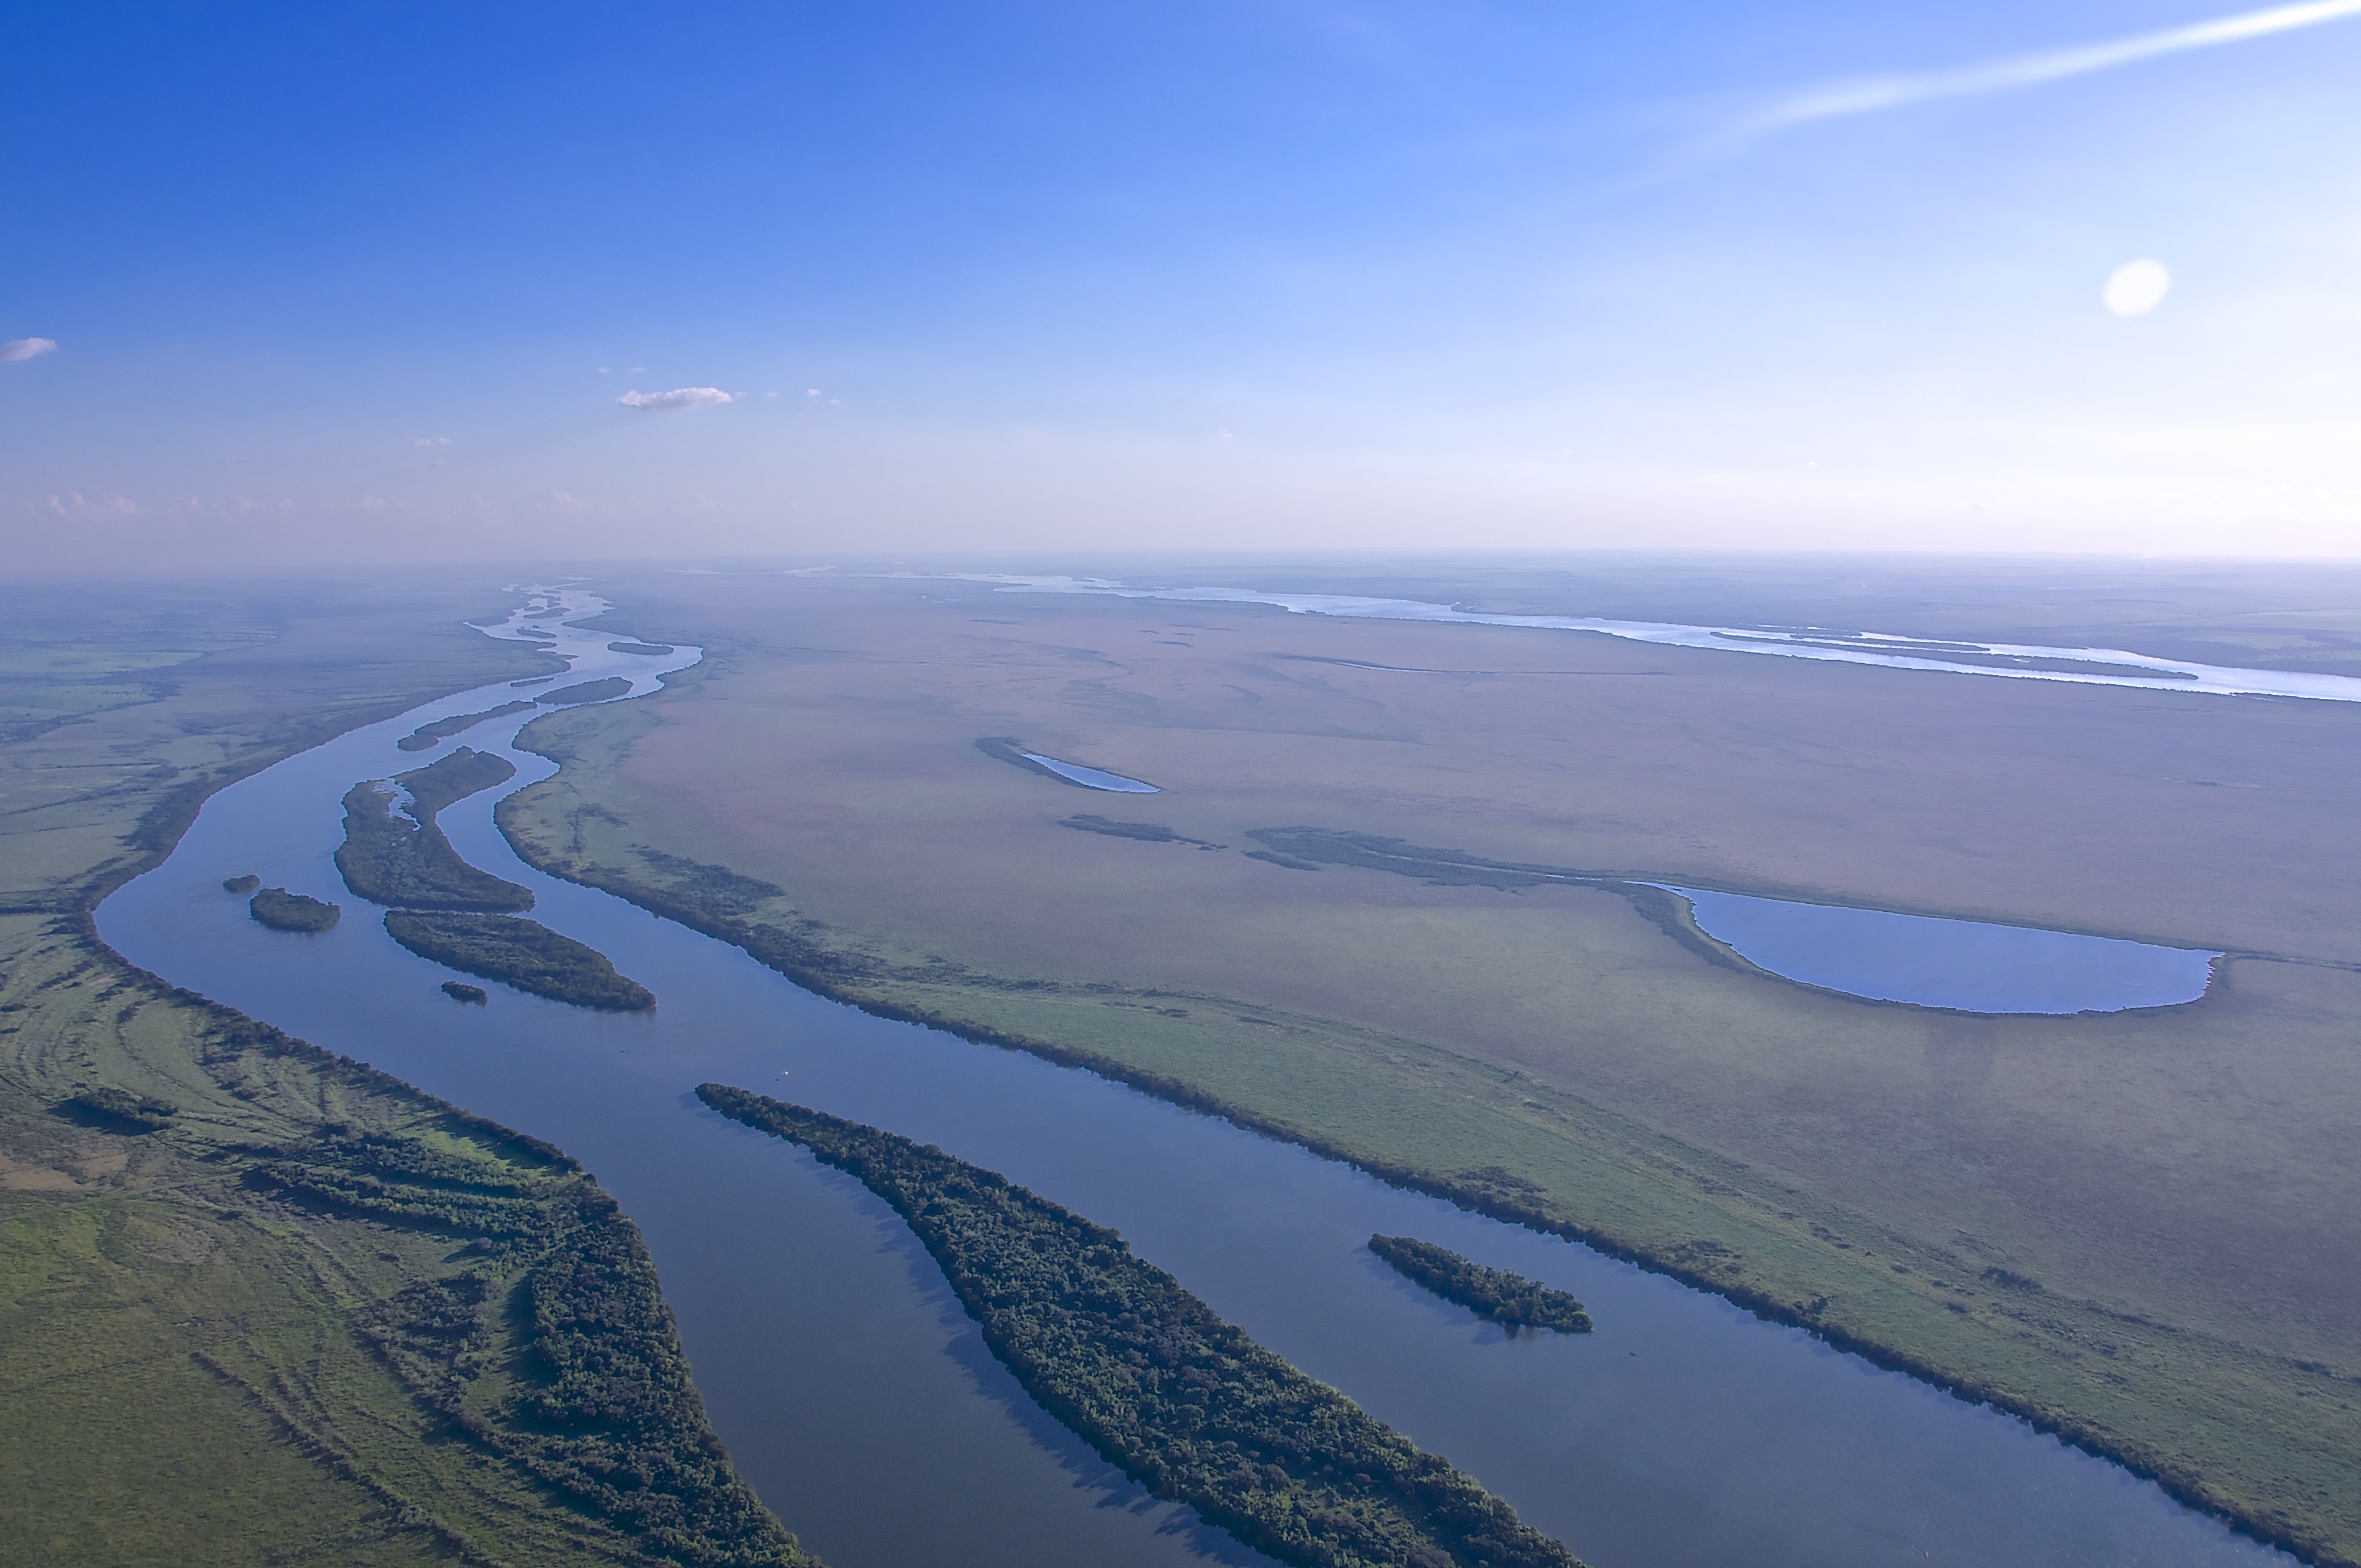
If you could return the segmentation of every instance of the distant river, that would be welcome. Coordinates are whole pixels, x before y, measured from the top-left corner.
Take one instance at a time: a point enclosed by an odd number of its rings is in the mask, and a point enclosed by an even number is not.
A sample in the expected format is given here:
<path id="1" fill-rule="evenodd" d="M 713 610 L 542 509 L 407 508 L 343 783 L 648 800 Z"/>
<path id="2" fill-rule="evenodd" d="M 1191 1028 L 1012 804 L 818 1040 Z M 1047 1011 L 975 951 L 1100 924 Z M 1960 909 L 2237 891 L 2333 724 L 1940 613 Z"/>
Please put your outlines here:
<path id="1" fill-rule="evenodd" d="M 574 1152 L 620 1201 L 646 1234 L 717 1429 L 760 1496 L 836 1568 L 1064 1568 L 1261 1561 L 1182 1511 L 1147 1497 L 1040 1412 L 996 1362 L 901 1221 L 849 1179 L 703 1109 L 688 1091 L 708 1078 L 772 1092 L 938 1144 L 1112 1226 L 1257 1338 L 1475 1475 L 1599 1568 L 1883 1568 L 1895 1564 L 2193 1568 L 2285 1562 L 2114 1467 L 1703 1294 L 1561 1241 L 1484 1219 L 1092 1076 L 821 1002 L 733 949 L 599 893 L 548 879 L 518 861 L 492 826 L 490 792 L 446 809 L 441 820 L 469 861 L 535 891 L 538 920 L 599 948 L 660 997 L 653 1014 L 598 1014 L 494 987 L 488 1007 L 455 1005 L 436 989 L 448 973 L 397 947 L 333 870 L 343 792 L 421 762 L 394 743 L 426 720 L 492 707 L 513 694 L 502 684 L 434 702 L 307 751 L 214 795 L 167 863 L 107 899 L 97 917 L 105 940 L 150 971 Z M 1575 1292 L 1591 1306 L 1595 1335 L 1507 1337 L 1404 1282 L 1364 1250 L 1372 1231 L 1421 1236 Z M 701 653 L 619 654 L 569 624 L 606 608 L 589 594 L 551 595 L 493 634 L 555 643 L 577 681 L 623 674 L 640 696 Z M 243 872 L 346 906 L 347 919 L 316 938 L 266 931 L 219 883 Z M 529 784 L 552 764 L 510 748 L 520 717 L 447 741 L 508 755 Z"/>
<path id="2" fill-rule="evenodd" d="M 1559 616 L 1497 614 L 1415 600 L 1218 587 L 1140 587 L 1102 579 L 971 575 L 961 580 L 998 585 L 1004 591 L 1112 597 L 1179 602 L 1260 604 L 1300 614 L 1589 632 L 1660 645 L 1998 677 L 2227 695 L 2263 695 L 2361 703 L 2361 677 L 2202 664 L 2114 649 L 2021 645 L 1932 639 L 1838 628 L 1784 627 L 1716 627 Z"/>

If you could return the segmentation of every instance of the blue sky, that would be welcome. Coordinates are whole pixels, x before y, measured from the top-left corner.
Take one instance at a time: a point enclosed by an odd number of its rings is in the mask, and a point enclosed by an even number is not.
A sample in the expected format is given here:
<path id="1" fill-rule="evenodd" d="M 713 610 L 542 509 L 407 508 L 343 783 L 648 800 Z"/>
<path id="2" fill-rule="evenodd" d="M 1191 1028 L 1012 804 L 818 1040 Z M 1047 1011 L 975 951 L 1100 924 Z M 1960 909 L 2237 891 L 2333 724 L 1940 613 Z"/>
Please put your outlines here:
<path id="1" fill-rule="evenodd" d="M 49 5 L 7 13 L 0 285 L 0 525 L 27 568 L 159 561 L 1186 545 L 1984 549 L 2361 554 L 2361 15 L 2039 81 L 1787 123 L 1865 79 L 1930 79 L 2133 38 L 2240 14 L 2235 3 L 1606 5 L 1557 4 L 867 5 Z M 2169 269 L 2164 303 L 2128 319 L 2101 304 L 2109 274 L 2140 258 Z M 729 403 L 631 409 L 618 398 L 692 389 L 730 392 Z"/>

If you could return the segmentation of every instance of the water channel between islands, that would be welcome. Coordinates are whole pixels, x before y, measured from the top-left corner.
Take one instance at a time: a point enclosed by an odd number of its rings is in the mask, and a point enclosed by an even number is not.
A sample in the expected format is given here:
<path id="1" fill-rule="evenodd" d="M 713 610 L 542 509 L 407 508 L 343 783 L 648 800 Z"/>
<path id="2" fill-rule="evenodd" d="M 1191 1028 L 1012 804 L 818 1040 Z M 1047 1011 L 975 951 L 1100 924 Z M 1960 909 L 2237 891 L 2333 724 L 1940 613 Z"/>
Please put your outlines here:
<path id="1" fill-rule="evenodd" d="M 517 764 L 513 784 L 446 808 L 441 821 L 470 863 L 533 890 L 536 919 L 603 952 L 660 998 L 653 1014 L 599 1014 L 492 986 L 488 1006 L 456 1007 L 438 988 L 450 973 L 397 947 L 374 918 L 299 938 L 259 927 L 221 879 L 247 871 L 298 894 L 348 902 L 330 860 L 349 786 L 417 765 L 395 742 L 423 722 L 506 701 L 505 685 L 448 697 L 292 758 L 214 796 L 170 860 L 104 903 L 100 932 L 137 965 L 575 1153 L 644 1230 L 716 1428 L 763 1498 L 835 1568 L 1071 1568 L 1260 1559 L 1126 1481 L 1037 1409 L 990 1355 L 930 1259 L 884 1204 L 795 1148 L 714 1116 L 690 1092 L 703 1080 L 737 1083 L 935 1143 L 1111 1226 L 1256 1338 L 1486 1484 L 1598 1568 L 2137 1563 L 2150 1568 L 2287 1562 L 2114 1466 L 1700 1293 L 1558 1240 L 1489 1221 L 1083 1073 L 822 1002 L 726 945 L 522 864 L 491 825 L 493 798 L 548 775 L 551 763 L 509 746 L 524 715 L 479 725 L 463 741 Z M 1364 1246 L 1372 1231 L 1425 1238 L 1580 1296 L 1598 1323 L 1590 1336 L 1508 1335 L 1398 1278 Z M 556 642 L 577 681 L 623 674 L 641 696 L 700 653 L 610 653 L 607 637 L 564 626 L 605 606 L 572 591 L 496 633 Z"/>

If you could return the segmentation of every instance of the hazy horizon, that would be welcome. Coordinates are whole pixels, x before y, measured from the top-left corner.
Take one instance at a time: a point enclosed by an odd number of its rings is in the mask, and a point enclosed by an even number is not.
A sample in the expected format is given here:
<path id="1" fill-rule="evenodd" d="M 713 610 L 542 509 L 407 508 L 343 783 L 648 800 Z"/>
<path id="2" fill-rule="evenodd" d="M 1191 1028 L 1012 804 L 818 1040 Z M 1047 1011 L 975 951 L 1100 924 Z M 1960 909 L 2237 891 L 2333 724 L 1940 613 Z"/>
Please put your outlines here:
<path id="1" fill-rule="evenodd" d="M 1897 13 L 1842 0 L 1674 14 L 1387 3 L 1111 14 L 1068 5 L 865 11 L 420 8 L 379 17 L 140 6 L 21 15 L 0 26 L 18 81 L 3 115 L 26 157 L 1 178 L 19 244 L 0 266 L 0 524 L 11 575 L 302 568 L 375 562 L 1176 550 L 1856 552 L 2279 559 L 2361 556 L 2361 225 L 2357 225 L 2361 7 L 2099 1 Z"/>

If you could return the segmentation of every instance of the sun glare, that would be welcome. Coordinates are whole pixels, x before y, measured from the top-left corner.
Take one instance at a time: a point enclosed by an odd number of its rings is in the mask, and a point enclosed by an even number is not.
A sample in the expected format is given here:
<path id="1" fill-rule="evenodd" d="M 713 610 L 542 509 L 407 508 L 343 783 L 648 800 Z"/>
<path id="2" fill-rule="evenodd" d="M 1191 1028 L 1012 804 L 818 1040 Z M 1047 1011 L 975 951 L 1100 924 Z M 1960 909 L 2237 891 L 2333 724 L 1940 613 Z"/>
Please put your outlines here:
<path id="1" fill-rule="evenodd" d="M 2163 263 L 2146 258 L 2131 261 L 2116 269 L 2108 278 L 2102 291 L 2102 301 L 2109 313 L 2123 319 L 2152 313 L 2163 301 L 2170 289 L 2171 276 Z"/>

